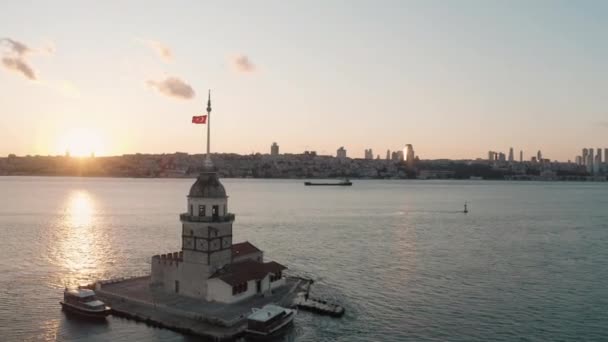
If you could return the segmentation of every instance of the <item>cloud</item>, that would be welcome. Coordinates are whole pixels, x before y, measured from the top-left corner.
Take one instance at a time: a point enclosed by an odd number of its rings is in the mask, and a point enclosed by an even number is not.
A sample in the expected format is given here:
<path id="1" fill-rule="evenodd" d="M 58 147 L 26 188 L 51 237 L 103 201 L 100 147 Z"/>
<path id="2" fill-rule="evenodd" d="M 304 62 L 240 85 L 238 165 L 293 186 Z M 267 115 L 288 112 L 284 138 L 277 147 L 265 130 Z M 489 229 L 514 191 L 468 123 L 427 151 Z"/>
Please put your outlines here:
<path id="1" fill-rule="evenodd" d="M 27 46 L 25 44 L 9 38 L 2 38 L 0 41 L 1 42 L 5 43 L 6 46 L 8 46 L 9 50 L 14 54 L 20 57 L 24 57 L 26 53 L 33 51 Z"/>
<path id="2" fill-rule="evenodd" d="M 192 99 L 195 95 L 193 88 L 182 80 L 176 77 L 168 77 L 164 80 L 160 81 L 149 80 L 146 82 L 149 86 L 154 88 L 162 94 L 164 95 L 181 99 Z"/>
<path id="3" fill-rule="evenodd" d="M 9 38 L 0 38 L 0 44 L 6 45 L 7 49 L 2 53 L 2 65 L 7 69 L 21 74 L 29 80 L 35 80 L 37 79 L 35 71 L 28 63 L 25 58 L 27 54 L 33 51 L 33 50 L 23 43 Z"/>
<path id="4" fill-rule="evenodd" d="M 141 40 L 141 43 L 142 42 L 150 48 L 154 50 L 158 55 L 158 56 L 166 62 L 171 62 L 173 59 L 173 55 L 172 51 L 169 47 L 158 41 L 152 40 Z"/>
<path id="5" fill-rule="evenodd" d="M 232 61 L 232 63 L 236 71 L 245 73 L 249 73 L 254 72 L 256 68 L 255 66 L 249 58 L 248 56 L 244 55 L 239 55 L 235 57 L 234 57 Z"/>
<path id="6" fill-rule="evenodd" d="M 36 80 L 36 75 L 34 71 L 23 59 L 19 58 L 3 57 L 2 59 L 2 63 L 4 67 L 10 70 L 21 73 L 25 77 L 31 80 Z"/>

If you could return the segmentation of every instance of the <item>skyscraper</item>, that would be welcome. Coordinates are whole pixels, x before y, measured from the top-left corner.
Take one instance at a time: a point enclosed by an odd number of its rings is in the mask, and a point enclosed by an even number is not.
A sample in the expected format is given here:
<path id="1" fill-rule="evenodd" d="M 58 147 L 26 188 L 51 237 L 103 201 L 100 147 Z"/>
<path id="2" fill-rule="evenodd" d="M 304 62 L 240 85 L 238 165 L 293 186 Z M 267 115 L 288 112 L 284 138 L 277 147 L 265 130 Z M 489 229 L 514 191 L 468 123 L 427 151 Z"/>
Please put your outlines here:
<path id="1" fill-rule="evenodd" d="M 595 174 L 595 175 L 599 174 L 601 165 L 602 158 L 601 153 L 601 149 L 598 149 L 597 153 L 594 160 L 593 170 L 593 174 Z"/>
<path id="2" fill-rule="evenodd" d="M 543 158 L 542 157 L 542 153 L 540 149 L 537 153 L 537 161 L 540 162 L 541 162 Z"/>
<path id="3" fill-rule="evenodd" d="M 587 162 L 586 165 L 588 173 L 592 174 L 594 171 L 594 149 L 592 148 L 588 148 Z"/>
<path id="4" fill-rule="evenodd" d="M 492 162 L 496 160 L 496 154 L 497 156 L 496 152 L 492 151 L 488 151 L 488 159 L 491 163 Z"/>
<path id="5" fill-rule="evenodd" d="M 386 159 L 387 161 L 391 159 L 391 157 L 390 150 L 387 150 L 386 155 Z"/>
<path id="6" fill-rule="evenodd" d="M 406 147 L 407 152 L 406 155 L 406 162 L 408 166 L 412 167 L 414 165 L 415 157 L 415 153 L 412 144 L 407 144 Z"/>
<path id="7" fill-rule="evenodd" d="M 498 161 L 502 162 L 506 162 L 506 156 L 503 152 L 499 152 L 501 153 L 498 153 Z"/>
<path id="8" fill-rule="evenodd" d="M 588 162 L 588 150 L 587 148 L 583 148 L 582 151 L 582 165 L 587 166 Z"/>
<path id="9" fill-rule="evenodd" d="M 373 152 L 371 148 L 369 149 L 365 149 L 364 156 L 364 158 L 369 160 L 373 159 Z"/>
<path id="10" fill-rule="evenodd" d="M 514 152 L 512 147 L 510 147 L 508 157 L 508 162 L 511 163 L 514 161 Z"/>
<path id="11" fill-rule="evenodd" d="M 271 144 L 271 153 L 269 153 L 273 156 L 278 156 L 279 154 L 279 147 L 277 143 L 276 142 L 273 142 L 272 146 Z"/>
<path id="12" fill-rule="evenodd" d="M 523 150 L 520 150 L 519 162 L 522 163 L 523 161 Z"/>

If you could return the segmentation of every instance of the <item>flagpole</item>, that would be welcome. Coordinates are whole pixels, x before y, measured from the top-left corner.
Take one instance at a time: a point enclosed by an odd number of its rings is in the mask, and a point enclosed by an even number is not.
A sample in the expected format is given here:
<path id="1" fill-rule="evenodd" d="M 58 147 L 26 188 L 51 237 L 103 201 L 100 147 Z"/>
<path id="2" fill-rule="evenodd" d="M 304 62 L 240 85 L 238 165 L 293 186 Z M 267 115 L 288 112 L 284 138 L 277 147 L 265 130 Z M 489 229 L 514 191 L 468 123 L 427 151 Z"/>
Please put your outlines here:
<path id="1" fill-rule="evenodd" d="M 204 163 L 205 167 L 212 168 L 213 166 L 210 156 L 210 124 L 211 104 L 210 91 L 209 89 L 208 97 L 208 101 L 206 111 L 207 109 L 207 140 L 206 157 Z"/>

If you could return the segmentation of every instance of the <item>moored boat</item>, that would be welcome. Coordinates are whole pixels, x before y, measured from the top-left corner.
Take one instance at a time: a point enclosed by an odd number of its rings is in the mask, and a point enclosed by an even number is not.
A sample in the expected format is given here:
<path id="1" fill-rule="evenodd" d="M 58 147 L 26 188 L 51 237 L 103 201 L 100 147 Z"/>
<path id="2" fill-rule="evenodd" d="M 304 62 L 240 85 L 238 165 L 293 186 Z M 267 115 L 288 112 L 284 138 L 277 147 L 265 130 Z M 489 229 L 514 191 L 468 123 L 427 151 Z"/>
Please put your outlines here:
<path id="1" fill-rule="evenodd" d="M 269 304 L 259 309 L 253 309 L 253 313 L 248 316 L 246 334 L 250 337 L 259 338 L 263 338 L 278 334 L 284 329 L 292 323 L 297 311 L 293 309 L 288 309 L 277 305 Z"/>
<path id="2" fill-rule="evenodd" d="M 105 318 L 110 313 L 111 309 L 103 302 L 96 298 L 94 290 L 80 288 L 76 289 L 66 289 L 64 291 L 64 300 L 60 302 L 63 309 L 69 312 L 92 318 Z"/>

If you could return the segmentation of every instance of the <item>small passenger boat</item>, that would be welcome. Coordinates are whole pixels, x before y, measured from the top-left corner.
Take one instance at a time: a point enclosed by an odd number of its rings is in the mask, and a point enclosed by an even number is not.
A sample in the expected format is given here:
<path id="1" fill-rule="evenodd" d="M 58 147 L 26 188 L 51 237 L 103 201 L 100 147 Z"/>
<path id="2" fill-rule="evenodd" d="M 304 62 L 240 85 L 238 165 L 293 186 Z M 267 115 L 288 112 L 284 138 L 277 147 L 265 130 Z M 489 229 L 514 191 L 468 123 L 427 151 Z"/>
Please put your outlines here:
<path id="1" fill-rule="evenodd" d="M 66 288 L 64 291 L 64 300 L 60 302 L 63 309 L 69 312 L 92 318 L 104 318 L 110 313 L 111 309 L 103 302 L 97 299 L 93 290 L 87 289 L 70 289 Z"/>
<path id="2" fill-rule="evenodd" d="M 249 315 L 247 319 L 247 325 L 246 334 L 250 337 L 259 338 L 263 338 L 278 334 L 292 322 L 297 312 L 296 310 L 284 308 L 277 305 L 269 304 L 260 309 L 254 308 L 252 314 Z"/>

